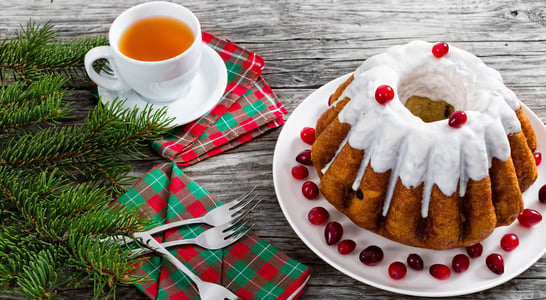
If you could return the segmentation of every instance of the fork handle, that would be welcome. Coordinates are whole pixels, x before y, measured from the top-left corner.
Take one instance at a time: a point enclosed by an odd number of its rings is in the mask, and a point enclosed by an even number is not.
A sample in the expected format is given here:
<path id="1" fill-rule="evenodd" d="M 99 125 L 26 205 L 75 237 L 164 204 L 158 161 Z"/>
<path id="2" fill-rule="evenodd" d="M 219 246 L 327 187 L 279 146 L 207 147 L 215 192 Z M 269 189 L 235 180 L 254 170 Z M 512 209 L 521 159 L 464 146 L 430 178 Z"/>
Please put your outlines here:
<path id="1" fill-rule="evenodd" d="M 180 245 L 195 244 L 196 244 L 195 239 L 192 238 L 190 239 L 175 240 L 173 241 L 160 243 L 161 246 L 166 249 L 167 248 Z M 146 248 L 138 248 L 131 251 L 131 256 L 135 257 L 148 254 L 152 252 L 153 252 L 153 250 Z M 211 249 L 213 248 L 208 248 Z"/>
<path id="2" fill-rule="evenodd" d="M 177 240 L 166 242 L 161 243 L 161 245 L 162 247 L 167 248 L 175 246 L 191 244 L 195 244 L 195 239 L 180 239 L 182 240 Z"/>
<path id="3" fill-rule="evenodd" d="M 203 281 L 194 273 L 179 260 L 167 250 L 149 234 L 145 233 L 139 233 L 139 237 L 140 237 L 147 241 L 154 251 L 160 254 L 173 264 L 176 268 L 180 270 L 186 275 L 197 285 L 198 289 L 200 284 Z"/>
<path id="4" fill-rule="evenodd" d="M 160 225 L 149 230 L 145 231 L 145 233 L 147 233 L 151 235 L 173 228 L 185 225 L 194 224 L 204 223 L 204 216 L 200 217 L 198 217 L 194 218 L 181 220 L 172 222 L 166 224 Z"/>

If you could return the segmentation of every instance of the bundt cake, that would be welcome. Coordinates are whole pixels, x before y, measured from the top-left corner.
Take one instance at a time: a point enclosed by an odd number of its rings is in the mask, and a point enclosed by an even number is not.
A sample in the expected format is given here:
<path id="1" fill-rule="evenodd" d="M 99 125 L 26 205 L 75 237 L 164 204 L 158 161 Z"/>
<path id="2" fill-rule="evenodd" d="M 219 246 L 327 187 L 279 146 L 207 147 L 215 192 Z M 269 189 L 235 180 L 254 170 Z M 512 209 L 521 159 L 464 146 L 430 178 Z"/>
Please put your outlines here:
<path id="1" fill-rule="evenodd" d="M 445 43 L 433 44 L 421 41 L 415 41 L 407 44 L 391 47 L 385 52 L 367 59 L 330 97 L 328 109 L 322 113 L 316 124 L 316 140 L 312 147 L 311 158 L 320 178 L 319 188 L 325 199 L 358 225 L 392 240 L 412 246 L 434 249 L 446 249 L 472 245 L 486 238 L 498 226 L 511 224 L 523 209 L 522 193 L 537 179 L 537 170 L 533 153 L 536 148 L 536 137 L 516 95 L 504 85 L 501 75 L 474 55 Z"/>

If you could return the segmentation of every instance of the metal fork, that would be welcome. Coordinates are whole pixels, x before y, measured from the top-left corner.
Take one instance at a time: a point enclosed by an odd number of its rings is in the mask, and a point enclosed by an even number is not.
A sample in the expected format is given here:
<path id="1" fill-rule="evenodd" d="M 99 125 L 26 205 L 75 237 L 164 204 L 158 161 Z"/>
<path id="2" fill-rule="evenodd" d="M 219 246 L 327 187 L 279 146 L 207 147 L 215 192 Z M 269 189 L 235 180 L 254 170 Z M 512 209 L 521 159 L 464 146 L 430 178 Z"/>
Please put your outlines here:
<path id="1" fill-rule="evenodd" d="M 149 233 L 143 232 L 139 238 L 146 240 L 148 246 L 156 252 L 160 254 L 168 260 L 178 269 L 188 276 L 196 285 L 201 299 L 204 300 L 209 300 L 226 299 L 230 300 L 235 299 L 240 299 L 228 289 L 218 284 L 204 281 L 194 273 L 173 255 L 157 242 Z"/>
<path id="2" fill-rule="evenodd" d="M 256 207 L 261 201 L 261 199 L 255 202 L 253 205 L 249 206 L 259 194 L 257 193 L 251 196 L 255 192 L 256 186 L 253 189 L 234 200 L 217 207 L 211 210 L 203 216 L 194 218 L 176 221 L 155 227 L 145 232 L 147 232 L 152 235 L 156 233 L 164 231 L 168 229 L 189 224 L 204 223 L 213 226 L 218 226 L 229 222 L 235 219 L 240 220 Z"/>
<path id="3" fill-rule="evenodd" d="M 141 233 L 147 233 L 151 235 L 168 230 L 169 229 L 185 225 L 202 223 L 214 226 L 218 226 L 226 224 L 234 224 L 240 221 L 254 209 L 261 201 L 261 198 L 252 205 L 250 205 L 259 194 L 257 193 L 251 196 L 251 194 L 255 191 L 256 187 L 253 188 L 253 189 L 234 200 L 214 208 L 202 216 L 194 218 L 176 221 L 161 225 L 145 231 L 141 231 Z M 128 243 L 132 242 L 132 238 L 120 235 L 121 236 L 113 236 L 101 239 L 99 240 L 102 242 L 112 242 L 116 241 L 120 244 Z"/>
<path id="4" fill-rule="evenodd" d="M 182 245 L 191 244 L 195 244 L 210 250 L 220 249 L 228 246 L 237 241 L 248 233 L 254 224 L 251 220 L 247 220 L 241 223 L 228 223 L 213 227 L 203 232 L 194 238 L 176 240 L 162 243 L 160 245 L 165 248 Z M 131 251 L 131 256 L 134 257 L 147 254 L 153 251 L 152 249 L 144 248 L 138 248 Z M 136 232 L 133 236 L 139 240 L 142 240 L 143 234 L 142 232 Z"/>

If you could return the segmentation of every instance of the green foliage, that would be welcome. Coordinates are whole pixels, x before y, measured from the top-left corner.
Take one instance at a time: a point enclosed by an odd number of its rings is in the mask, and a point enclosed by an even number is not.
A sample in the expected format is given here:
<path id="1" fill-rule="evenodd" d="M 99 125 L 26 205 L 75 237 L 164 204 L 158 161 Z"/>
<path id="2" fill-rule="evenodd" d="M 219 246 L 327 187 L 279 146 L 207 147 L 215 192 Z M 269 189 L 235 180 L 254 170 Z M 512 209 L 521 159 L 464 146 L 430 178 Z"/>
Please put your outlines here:
<path id="1" fill-rule="evenodd" d="M 142 279 L 131 276 L 139 262 L 138 258 L 129 257 L 129 250 L 112 243 L 100 242 L 106 237 L 134 232 L 152 226 L 139 212 L 112 203 L 115 199 L 133 179 L 127 175 L 131 168 L 128 160 L 144 158 L 141 147 L 167 133 L 169 121 L 165 110 L 153 111 L 150 106 L 142 110 L 123 108 L 122 100 L 106 105 L 99 104 L 82 120 L 71 120 L 72 111 L 66 97 L 70 93 L 69 86 L 80 83 L 90 86 L 82 66 L 82 57 L 90 48 L 106 43 L 105 38 L 86 38 L 70 41 L 57 40 L 50 24 L 39 26 L 31 22 L 13 39 L 0 43 L 0 294 L 12 293 L 34 299 L 58 298 L 57 289 L 61 287 L 87 285 L 94 286 L 95 298 L 114 296 L 117 284 L 131 284 Z"/>
<path id="2" fill-rule="evenodd" d="M 45 75 L 50 74 L 60 74 L 69 79 L 80 79 L 86 77 L 85 72 L 81 67 L 85 53 L 90 49 L 96 46 L 106 44 L 107 40 L 105 36 L 101 36 L 93 38 L 83 38 L 72 40 L 61 40 L 57 39 L 52 25 L 48 23 L 42 26 L 39 26 L 33 22 L 28 22 L 26 26 L 17 34 L 17 38 L 3 42 L 0 46 L 0 81 L 5 82 L 19 80 L 26 82 L 30 82 L 39 79 Z"/>

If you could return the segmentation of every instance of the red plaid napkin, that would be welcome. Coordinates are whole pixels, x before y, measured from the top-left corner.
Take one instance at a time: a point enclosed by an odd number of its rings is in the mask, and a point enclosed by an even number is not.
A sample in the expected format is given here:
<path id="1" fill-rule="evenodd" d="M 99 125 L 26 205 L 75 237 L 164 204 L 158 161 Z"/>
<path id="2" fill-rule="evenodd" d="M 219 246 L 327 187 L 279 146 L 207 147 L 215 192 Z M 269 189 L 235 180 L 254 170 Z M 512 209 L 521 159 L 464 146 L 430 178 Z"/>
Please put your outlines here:
<path id="1" fill-rule="evenodd" d="M 310 276 L 309 268 L 290 258 L 268 243 L 250 232 L 239 241 L 223 249 L 215 250 L 208 250 L 198 246 L 190 245 L 169 248 L 170 252 L 183 262 L 201 278 L 206 281 L 222 284 L 243 299 L 298 299 Z M 130 208 L 137 207 L 158 224 L 162 224 L 182 219 L 198 217 L 222 203 L 218 202 L 204 189 L 189 178 L 173 163 L 168 163 L 159 167 L 155 167 L 118 200 Z M 198 295 L 189 279 L 169 262 L 161 257 L 152 254 L 140 266 L 135 276 L 147 276 L 151 279 L 136 286 L 152 299 L 198 299 Z M 162 236 L 155 236 L 160 242 L 195 237 L 206 229 L 206 225 L 194 224 L 166 231 Z"/>
<path id="2" fill-rule="evenodd" d="M 175 129 L 162 139 L 152 143 L 152 149 L 164 157 L 176 162 L 180 165 L 189 165 L 232 148 L 248 141 L 270 129 L 280 126 L 284 123 L 283 116 L 287 111 L 261 76 L 264 65 L 264 60 L 256 54 L 242 48 L 231 42 L 219 39 L 208 33 L 204 32 L 202 38 L 212 49 L 216 50 L 225 62 L 228 73 L 228 84 L 225 92 L 219 103 L 209 112 L 200 118 L 190 123 Z"/>

